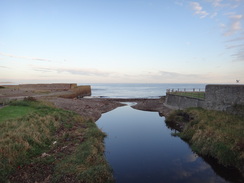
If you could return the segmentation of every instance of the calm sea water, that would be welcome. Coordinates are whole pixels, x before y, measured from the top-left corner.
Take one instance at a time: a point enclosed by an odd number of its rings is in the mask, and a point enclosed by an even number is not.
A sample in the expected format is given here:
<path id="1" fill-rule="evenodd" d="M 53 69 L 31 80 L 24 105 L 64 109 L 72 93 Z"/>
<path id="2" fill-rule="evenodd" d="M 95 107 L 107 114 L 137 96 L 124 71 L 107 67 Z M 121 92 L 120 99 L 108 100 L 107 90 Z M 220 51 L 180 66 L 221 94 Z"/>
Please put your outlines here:
<path id="1" fill-rule="evenodd" d="M 119 98 L 158 98 L 158 97 L 166 95 L 166 90 L 168 89 L 193 90 L 194 87 L 197 90 L 202 89 L 200 90 L 204 92 L 206 84 L 111 84 L 105 83 L 107 84 L 103 84 L 99 83 L 101 84 L 90 84 L 92 89 L 92 97 L 98 97 Z"/>
<path id="2" fill-rule="evenodd" d="M 189 145 L 177 137 L 172 136 L 173 131 L 166 126 L 164 117 L 160 117 L 157 112 L 149 112 L 136 110 L 128 106 L 120 107 L 110 112 L 103 114 L 102 116 L 97 122 L 98 127 L 108 135 L 105 139 L 105 155 L 107 160 L 111 166 L 117 183 L 199 183 L 207 183 L 212 182 L 216 183 L 237 182 L 242 182 L 242 179 L 234 172 L 210 161 L 206 161 L 193 152 L 190 148 Z"/>

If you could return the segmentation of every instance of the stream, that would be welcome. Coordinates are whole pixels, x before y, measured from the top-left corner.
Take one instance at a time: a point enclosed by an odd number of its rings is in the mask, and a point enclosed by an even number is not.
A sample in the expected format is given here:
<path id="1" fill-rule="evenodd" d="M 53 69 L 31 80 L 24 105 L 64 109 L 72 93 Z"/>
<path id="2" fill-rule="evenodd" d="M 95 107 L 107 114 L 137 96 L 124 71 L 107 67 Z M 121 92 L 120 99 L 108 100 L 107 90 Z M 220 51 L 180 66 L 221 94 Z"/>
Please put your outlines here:
<path id="1" fill-rule="evenodd" d="M 165 117 L 160 117 L 157 112 L 152 112 L 136 110 L 127 105 L 123 107 L 120 107 L 102 115 L 102 117 L 96 122 L 98 127 L 107 134 L 104 142 L 105 144 L 105 154 L 106 158 L 113 170 L 113 173 L 117 183 L 150 183 L 148 182 L 157 183 L 187 183 L 196 182 L 200 183 L 219 182 L 239 182 L 240 180 L 235 176 L 235 172 L 232 172 L 210 160 L 205 160 L 192 151 L 188 144 L 179 138 L 172 135 L 175 131 L 171 129 L 165 124 Z"/>

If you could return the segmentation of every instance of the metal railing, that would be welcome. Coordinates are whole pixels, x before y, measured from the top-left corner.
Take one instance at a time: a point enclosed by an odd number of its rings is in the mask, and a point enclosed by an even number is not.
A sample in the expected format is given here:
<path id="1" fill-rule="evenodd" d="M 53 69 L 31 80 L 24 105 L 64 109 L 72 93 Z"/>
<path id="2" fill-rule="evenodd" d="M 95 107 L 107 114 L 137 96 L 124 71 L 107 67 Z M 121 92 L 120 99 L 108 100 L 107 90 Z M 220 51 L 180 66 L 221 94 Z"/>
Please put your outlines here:
<path id="1" fill-rule="evenodd" d="M 185 88 L 181 89 L 180 88 L 176 89 L 168 89 L 166 90 L 166 94 L 169 93 L 167 94 L 172 94 L 176 95 L 189 97 L 193 98 L 204 99 L 205 97 L 205 89 L 199 88 Z"/>

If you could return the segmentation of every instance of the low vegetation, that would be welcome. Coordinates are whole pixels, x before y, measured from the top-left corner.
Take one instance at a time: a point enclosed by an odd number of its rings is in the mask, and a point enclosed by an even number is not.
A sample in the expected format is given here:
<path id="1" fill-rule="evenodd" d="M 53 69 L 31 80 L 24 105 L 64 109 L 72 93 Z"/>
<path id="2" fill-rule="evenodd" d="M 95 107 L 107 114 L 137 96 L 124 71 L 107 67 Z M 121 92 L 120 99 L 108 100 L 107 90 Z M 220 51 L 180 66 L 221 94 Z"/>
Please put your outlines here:
<path id="1" fill-rule="evenodd" d="M 76 97 L 80 98 L 78 97 L 90 96 L 91 94 L 91 86 L 89 85 L 81 85 L 83 86 L 78 86 L 72 89 L 72 92 L 69 94 L 61 95 L 61 97 L 66 98 L 78 98 Z"/>
<path id="2" fill-rule="evenodd" d="M 55 108 L 50 104 L 36 101 L 25 100 L 14 102 L 0 110 L 0 182 L 77 182 L 113 182 L 111 170 L 104 157 L 104 150 L 103 139 L 106 135 L 99 130 L 94 122 L 90 120 L 85 120 L 80 116 L 74 113 Z"/>
<path id="3" fill-rule="evenodd" d="M 226 166 L 232 166 L 237 167 L 243 174 L 244 170 L 244 119 L 240 116 L 218 111 L 214 111 L 206 110 L 199 108 L 192 108 L 182 111 L 176 111 L 168 117 L 166 122 L 170 124 L 170 123 L 175 122 L 181 124 L 185 124 L 181 132 L 175 134 L 190 143 L 192 149 L 196 152 L 202 155 L 210 156 L 215 158 L 222 164 Z"/>
<path id="4" fill-rule="evenodd" d="M 202 99 L 206 98 L 205 97 L 205 92 L 171 92 L 170 94 L 178 95 L 183 96 L 195 98 Z"/>

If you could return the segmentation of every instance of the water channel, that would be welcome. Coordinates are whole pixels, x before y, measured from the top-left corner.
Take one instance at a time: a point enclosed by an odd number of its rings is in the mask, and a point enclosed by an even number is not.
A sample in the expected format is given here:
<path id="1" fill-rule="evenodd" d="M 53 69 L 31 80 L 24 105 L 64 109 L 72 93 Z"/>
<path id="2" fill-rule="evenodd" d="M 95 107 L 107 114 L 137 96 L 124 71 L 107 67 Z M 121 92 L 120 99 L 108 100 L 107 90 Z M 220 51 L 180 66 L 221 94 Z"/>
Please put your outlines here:
<path id="1" fill-rule="evenodd" d="M 108 135 L 105 139 L 105 156 L 113 170 L 114 176 L 117 183 L 147 183 L 151 182 L 153 183 L 168 182 L 173 183 L 196 182 L 200 183 L 219 182 L 240 182 L 232 180 L 224 173 L 226 177 L 219 176 L 213 168 L 204 159 L 200 157 L 192 151 L 187 143 L 183 141 L 178 137 L 172 136 L 173 130 L 167 127 L 164 121 L 165 117 L 161 117 L 155 112 L 140 111 L 134 109 L 129 106 L 123 106 L 102 115 L 102 117 L 97 122 L 98 127 Z"/>

